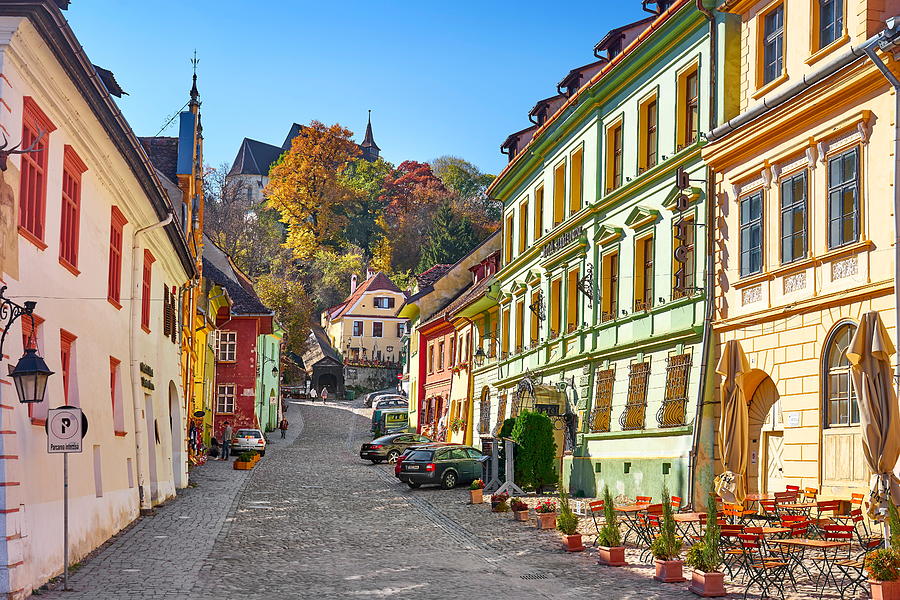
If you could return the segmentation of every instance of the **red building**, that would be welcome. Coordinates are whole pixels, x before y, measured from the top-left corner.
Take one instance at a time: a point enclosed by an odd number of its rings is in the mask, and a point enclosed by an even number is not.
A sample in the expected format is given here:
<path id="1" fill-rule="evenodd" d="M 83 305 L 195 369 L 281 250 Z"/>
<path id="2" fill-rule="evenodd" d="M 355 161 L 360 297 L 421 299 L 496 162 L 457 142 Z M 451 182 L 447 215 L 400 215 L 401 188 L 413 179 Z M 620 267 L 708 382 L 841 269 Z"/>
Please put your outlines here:
<path id="1" fill-rule="evenodd" d="M 440 441 L 447 440 L 449 403 L 454 352 L 455 334 L 454 326 L 445 317 L 444 313 L 440 313 L 432 319 L 418 326 L 419 346 L 423 354 L 418 364 L 419 368 L 418 380 L 420 388 L 416 397 L 423 400 L 419 402 L 418 429 L 419 433 Z"/>

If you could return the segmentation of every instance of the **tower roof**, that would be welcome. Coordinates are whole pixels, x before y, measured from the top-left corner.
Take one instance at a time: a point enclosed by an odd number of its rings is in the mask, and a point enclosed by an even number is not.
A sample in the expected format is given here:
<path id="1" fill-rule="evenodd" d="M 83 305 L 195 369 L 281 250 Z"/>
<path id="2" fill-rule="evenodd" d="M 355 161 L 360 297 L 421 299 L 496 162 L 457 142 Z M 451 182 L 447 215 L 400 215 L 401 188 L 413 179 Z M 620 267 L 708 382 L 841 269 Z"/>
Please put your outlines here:
<path id="1" fill-rule="evenodd" d="M 364 139 L 360 146 L 362 148 L 373 148 L 376 150 L 380 150 L 374 140 L 371 121 L 371 110 L 368 110 L 368 121 Z"/>

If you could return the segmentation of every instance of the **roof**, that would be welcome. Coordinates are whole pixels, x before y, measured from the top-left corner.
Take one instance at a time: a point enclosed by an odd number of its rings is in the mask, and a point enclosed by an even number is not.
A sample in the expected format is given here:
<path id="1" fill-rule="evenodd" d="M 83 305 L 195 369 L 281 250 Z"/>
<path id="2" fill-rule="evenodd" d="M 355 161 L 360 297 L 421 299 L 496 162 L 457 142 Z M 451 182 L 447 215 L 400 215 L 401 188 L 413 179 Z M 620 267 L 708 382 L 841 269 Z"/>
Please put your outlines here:
<path id="1" fill-rule="evenodd" d="M 604 50 L 608 49 L 611 43 L 633 29 L 636 28 L 644 29 L 648 24 L 656 19 L 658 15 L 654 15 L 637 21 L 612 29 L 595 45 L 594 49 L 595 55 Z"/>
<path id="2" fill-rule="evenodd" d="M 138 137 L 139 141 L 156 169 L 173 182 L 177 182 L 177 164 L 179 140 L 174 137 Z"/>
<path id="3" fill-rule="evenodd" d="M 360 145 L 361 148 L 371 147 L 377 150 L 381 150 L 380 149 L 375 142 L 372 130 L 371 119 L 371 111 L 369 111 L 369 116 L 365 134 L 363 142 Z"/>
<path id="4" fill-rule="evenodd" d="M 346 314 L 367 291 L 387 290 L 399 293 L 403 293 L 384 273 L 378 272 L 373 276 L 366 280 L 356 288 L 345 301 L 326 310 L 330 319 L 338 318 Z"/>
<path id="5" fill-rule="evenodd" d="M 307 369 L 326 359 L 340 364 L 343 362 L 341 357 L 331 344 L 323 328 L 317 324 L 311 324 L 311 331 L 307 340 L 302 356 L 302 362 Z"/>
<path id="6" fill-rule="evenodd" d="M 303 128 L 303 126 L 295 122 L 292 125 L 281 147 L 283 151 L 287 151 L 291 148 L 293 139 L 297 137 Z"/>
<path id="7" fill-rule="evenodd" d="M 228 175 L 246 174 L 267 176 L 271 165 L 279 158 L 284 151 L 282 147 L 276 146 L 248 138 L 244 138 Z"/>
<path id="8" fill-rule="evenodd" d="M 420 274 L 415 276 L 420 287 L 429 287 L 442 278 L 455 265 L 451 264 L 437 264 Z"/>
<path id="9" fill-rule="evenodd" d="M 473 284 L 471 280 L 461 287 L 454 296 L 447 298 L 445 303 L 426 320 L 420 323 L 417 328 L 422 329 L 433 323 L 450 316 L 450 312 L 451 307 L 455 307 L 464 296 L 473 288 Z M 477 287 L 482 283 L 481 281 L 474 286 Z"/>
<path id="10" fill-rule="evenodd" d="M 114 74 L 110 71 L 94 64 L 93 67 L 109 94 L 120 98 L 124 95 L 129 95 L 120 86 L 116 80 Z"/>
<path id="11" fill-rule="evenodd" d="M 263 304 L 255 292 L 249 279 L 232 264 L 228 256 L 211 241 L 208 237 L 204 237 L 203 276 L 225 289 L 232 302 L 231 313 L 238 315 L 272 315 L 273 311 Z"/>
<path id="12" fill-rule="evenodd" d="M 578 87 L 581 82 L 582 78 L 590 79 L 591 76 L 600 70 L 606 61 L 604 60 L 600 60 L 572 69 L 557 85 L 557 90 L 574 86 Z"/>

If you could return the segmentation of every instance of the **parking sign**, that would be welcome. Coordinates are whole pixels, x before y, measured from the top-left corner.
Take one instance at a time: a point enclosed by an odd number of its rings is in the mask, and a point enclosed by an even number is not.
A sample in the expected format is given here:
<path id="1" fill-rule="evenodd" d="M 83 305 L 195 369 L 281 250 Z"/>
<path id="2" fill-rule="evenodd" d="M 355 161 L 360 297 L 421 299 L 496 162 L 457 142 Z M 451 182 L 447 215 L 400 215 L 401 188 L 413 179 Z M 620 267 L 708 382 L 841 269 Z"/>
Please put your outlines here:
<path id="1" fill-rule="evenodd" d="M 48 453 L 82 453 L 82 441 L 86 428 L 86 421 L 80 408 L 66 406 L 49 410 L 47 419 Z"/>

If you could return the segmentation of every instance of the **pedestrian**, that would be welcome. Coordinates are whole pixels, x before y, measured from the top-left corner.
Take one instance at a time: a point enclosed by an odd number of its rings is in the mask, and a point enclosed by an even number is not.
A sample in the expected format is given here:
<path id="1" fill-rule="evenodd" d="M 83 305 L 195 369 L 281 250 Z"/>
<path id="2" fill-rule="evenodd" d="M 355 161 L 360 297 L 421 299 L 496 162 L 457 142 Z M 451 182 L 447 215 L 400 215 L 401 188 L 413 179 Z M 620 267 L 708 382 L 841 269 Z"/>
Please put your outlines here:
<path id="1" fill-rule="evenodd" d="M 231 426 L 229 421 L 225 421 L 224 425 L 222 447 L 222 460 L 227 460 L 230 456 L 231 443 L 233 435 L 233 430 Z"/>
<path id="2" fill-rule="evenodd" d="M 314 386 L 311 390 L 309 395 L 312 402 L 314 402 L 317 398 L 317 392 Z"/>
<path id="3" fill-rule="evenodd" d="M 328 390 L 327 386 L 322 389 L 321 396 L 323 404 L 327 401 L 328 395 Z"/>
<path id="4" fill-rule="evenodd" d="M 289 424 L 289 423 L 287 419 L 283 417 L 279 424 L 279 428 L 281 432 L 281 439 L 285 439 L 287 428 L 288 430 Z"/>
<path id="5" fill-rule="evenodd" d="M 210 444 L 209 455 L 211 458 L 218 459 L 220 455 L 220 448 L 218 440 L 213 436 L 211 439 Z"/>

